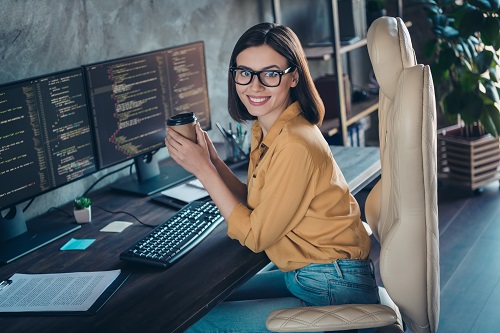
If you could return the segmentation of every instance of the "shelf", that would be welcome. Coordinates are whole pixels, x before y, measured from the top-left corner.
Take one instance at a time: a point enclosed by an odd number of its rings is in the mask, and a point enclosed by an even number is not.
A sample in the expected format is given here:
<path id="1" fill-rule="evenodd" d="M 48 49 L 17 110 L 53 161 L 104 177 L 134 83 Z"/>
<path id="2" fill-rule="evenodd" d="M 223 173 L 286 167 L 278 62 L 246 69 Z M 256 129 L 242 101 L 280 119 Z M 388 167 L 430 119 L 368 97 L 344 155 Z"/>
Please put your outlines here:
<path id="1" fill-rule="evenodd" d="M 319 128 L 324 137 L 328 137 L 332 136 L 338 133 L 340 124 L 340 122 L 338 118 L 333 118 L 335 119 L 325 119 L 322 124 Z"/>
<path id="2" fill-rule="evenodd" d="M 348 114 L 348 119 L 345 126 L 349 126 L 357 122 L 363 118 L 374 112 L 378 110 L 378 97 L 375 96 L 366 101 L 354 103 L 351 106 L 351 113 Z M 340 129 L 340 118 L 334 118 L 332 119 L 325 119 L 322 124 L 319 128 L 322 134 L 326 137 L 330 137 L 338 133 Z"/>
<path id="3" fill-rule="evenodd" d="M 352 103 L 351 106 L 351 112 L 347 115 L 348 119 L 347 120 L 346 125 L 349 126 L 357 122 L 363 118 L 374 112 L 378 110 L 378 96 L 372 96 L 369 100 L 360 102 Z"/>
<path id="4" fill-rule="evenodd" d="M 310 47 L 304 48 L 305 53 L 307 58 L 313 60 L 329 60 L 332 58 L 333 52 L 333 48 L 330 44 L 330 46 L 326 46 Z"/>
<path id="5" fill-rule="evenodd" d="M 322 46 L 309 46 L 304 48 L 305 52 L 307 58 L 313 60 L 328 60 L 332 59 L 333 51 L 333 45 L 324 45 Z M 340 54 L 344 54 L 357 49 L 363 46 L 367 45 L 367 39 L 363 38 L 353 43 L 342 45 L 340 48 Z"/>
<path id="6" fill-rule="evenodd" d="M 342 45 L 340 49 L 340 54 L 344 54 L 364 46 L 367 45 L 367 40 L 368 39 L 364 38 L 358 41 L 351 44 Z"/>

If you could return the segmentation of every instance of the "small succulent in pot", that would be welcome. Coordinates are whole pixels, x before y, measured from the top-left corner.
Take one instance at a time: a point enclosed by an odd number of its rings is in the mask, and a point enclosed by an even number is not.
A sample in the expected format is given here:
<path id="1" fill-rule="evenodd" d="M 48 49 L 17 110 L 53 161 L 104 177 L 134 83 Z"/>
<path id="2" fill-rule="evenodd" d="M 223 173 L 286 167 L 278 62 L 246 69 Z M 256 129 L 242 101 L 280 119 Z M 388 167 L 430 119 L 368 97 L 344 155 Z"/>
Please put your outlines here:
<path id="1" fill-rule="evenodd" d="M 86 197 L 81 197 L 74 200 L 74 209 L 73 211 L 76 221 L 81 224 L 82 223 L 87 223 L 91 222 L 91 207 L 92 203 L 90 199 Z"/>
<path id="2" fill-rule="evenodd" d="M 90 199 L 90 198 L 85 197 L 81 197 L 74 200 L 74 208 L 77 210 L 85 209 L 90 207 L 92 203 Z"/>

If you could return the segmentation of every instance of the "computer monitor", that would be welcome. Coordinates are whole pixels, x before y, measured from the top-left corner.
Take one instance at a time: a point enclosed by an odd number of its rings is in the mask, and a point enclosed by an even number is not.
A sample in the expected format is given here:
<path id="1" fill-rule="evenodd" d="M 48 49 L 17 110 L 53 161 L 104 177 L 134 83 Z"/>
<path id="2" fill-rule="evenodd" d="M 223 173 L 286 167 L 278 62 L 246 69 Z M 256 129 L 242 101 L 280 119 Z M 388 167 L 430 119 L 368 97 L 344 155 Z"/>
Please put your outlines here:
<path id="1" fill-rule="evenodd" d="M 96 160 L 94 153 L 93 140 L 90 129 L 90 113 L 87 107 L 86 93 L 82 69 L 78 68 L 1 85 L 0 87 L 0 263 L 7 263 L 48 243 L 78 228 L 77 224 L 51 225 L 42 225 L 34 229 L 28 229 L 23 212 L 16 205 L 85 176 L 96 171 Z"/>
<path id="2" fill-rule="evenodd" d="M 211 129 L 211 124 L 203 41 L 188 44 L 102 62 L 84 66 L 92 113 L 100 168 L 105 168 L 133 158 L 136 166 L 136 177 L 126 177 L 114 183 L 112 187 L 135 194 L 150 195 L 192 177 L 193 176 L 178 165 L 164 167 L 160 168 L 155 153 L 164 146 L 166 120 L 170 116 L 185 112 L 194 112 L 202 128 L 206 130 Z"/>

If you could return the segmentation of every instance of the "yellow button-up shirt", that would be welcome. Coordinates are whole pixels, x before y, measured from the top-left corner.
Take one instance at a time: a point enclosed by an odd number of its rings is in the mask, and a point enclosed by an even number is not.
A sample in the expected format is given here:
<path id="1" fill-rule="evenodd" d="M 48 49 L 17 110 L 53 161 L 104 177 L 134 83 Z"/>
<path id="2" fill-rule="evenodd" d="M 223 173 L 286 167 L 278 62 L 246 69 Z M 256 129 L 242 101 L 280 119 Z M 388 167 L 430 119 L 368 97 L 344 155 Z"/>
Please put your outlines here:
<path id="1" fill-rule="evenodd" d="M 361 222 L 359 205 L 350 193 L 343 175 L 333 157 L 329 146 L 316 125 L 311 124 L 303 117 L 296 101 L 282 113 L 264 138 L 258 120 L 253 123 L 251 149 L 248 176 L 248 191 L 247 206 L 241 203 L 234 208 L 228 220 L 228 235 L 255 252 L 265 251 L 269 258 L 273 262 L 283 271 L 291 271 L 305 266 L 311 263 L 329 263 L 339 259 L 367 259 L 370 248 L 370 239 Z"/>

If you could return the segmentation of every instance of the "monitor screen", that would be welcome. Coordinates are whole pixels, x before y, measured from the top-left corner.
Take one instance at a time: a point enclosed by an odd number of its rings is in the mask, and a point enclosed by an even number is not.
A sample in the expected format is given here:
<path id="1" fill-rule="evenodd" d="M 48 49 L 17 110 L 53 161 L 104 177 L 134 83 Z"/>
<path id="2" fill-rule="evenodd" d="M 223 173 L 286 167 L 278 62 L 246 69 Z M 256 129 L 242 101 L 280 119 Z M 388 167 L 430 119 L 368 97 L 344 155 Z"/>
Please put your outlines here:
<path id="1" fill-rule="evenodd" d="M 6 84 L 0 85 L 0 211 L 9 210 L 8 214 L 0 216 L 0 241 L 4 241 L 24 233 L 26 228 L 23 213 L 16 210 L 15 205 L 41 194 L 90 174 L 96 171 L 96 161 L 90 124 L 90 120 L 82 69 L 79 68 Z M 13 230 L 9 225 L 16 225 L 17 231 Z"/>
<path id="2" fill-rule="evenodd" d="M 160 169 L 154 157 L 154 153 L 164 146 L 166 120 L 170 116 L 185 112 L 194 112 L 202 128 L 206 130 L 211 128 L 210 113 L 203 41 L 84 66 L 89 94 L 93 120 L 100 168 L 105 168 L 135 157 L 138 179 L 119 182 L 114 187 L 136 193 L 149 195 L 192 176 L 179 166 L 165 170 Z M 126 182 L 125 188 L 119 188 Z"/>

